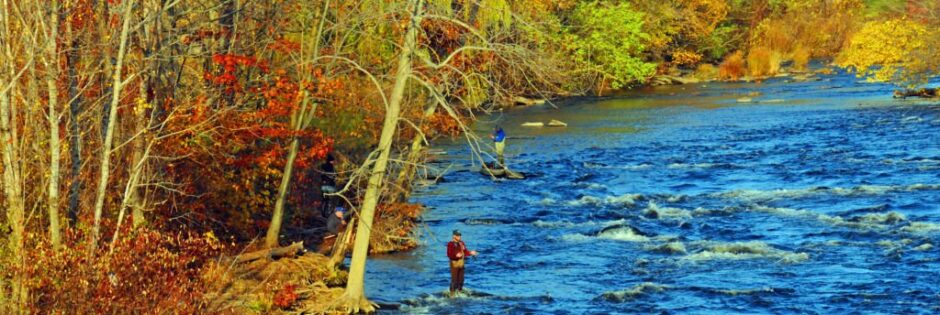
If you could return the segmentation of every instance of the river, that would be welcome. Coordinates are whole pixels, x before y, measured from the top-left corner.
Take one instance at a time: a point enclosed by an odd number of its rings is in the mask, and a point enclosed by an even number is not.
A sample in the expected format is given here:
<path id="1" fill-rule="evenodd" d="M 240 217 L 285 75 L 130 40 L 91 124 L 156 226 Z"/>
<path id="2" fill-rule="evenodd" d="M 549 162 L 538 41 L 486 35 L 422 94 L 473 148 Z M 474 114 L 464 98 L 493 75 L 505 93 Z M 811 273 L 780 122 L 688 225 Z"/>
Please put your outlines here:
<path id="1" fill-rule="evenodd" d="M 530 175 L 529 180 L 492 180 L 479 174 L 464 138 L 435 142 L 434 148 L 445 151 L 432 166 L 449 169 L 443 183 L 418 189 L 412 199 L 429 207 L 423 217 L 422 246 L 411 252 L 369 258 L 366 281 L 367 296 L 378 301 L 400 304 L 402 308 L 382 313 L 474 314 L 487 313 L 580 314 L 643 313 L 694 314 L 815 314 L 870 313 L 919 314 L 940 313 L 940 106 L 936 102 L 891 100 L 892 85 L 865 83 L 847 74 L 833 74 L 805 83 L 779 77 L 762 83 L 711 83 L 643 89 L 610 98 L 570 100 L 551 106 L 536 106 L 483 117 L 474 127 L 483 138 L 496 122 L 508 132 L 507 164 Z M 481 254 L 467 261 L 466 296 L 445 298 L 449 277 L 445 246 L 453 229 L 460 229 L 468 246 Z M 522 121 L 567 121 L 568 128 L 525 128 Z"/>

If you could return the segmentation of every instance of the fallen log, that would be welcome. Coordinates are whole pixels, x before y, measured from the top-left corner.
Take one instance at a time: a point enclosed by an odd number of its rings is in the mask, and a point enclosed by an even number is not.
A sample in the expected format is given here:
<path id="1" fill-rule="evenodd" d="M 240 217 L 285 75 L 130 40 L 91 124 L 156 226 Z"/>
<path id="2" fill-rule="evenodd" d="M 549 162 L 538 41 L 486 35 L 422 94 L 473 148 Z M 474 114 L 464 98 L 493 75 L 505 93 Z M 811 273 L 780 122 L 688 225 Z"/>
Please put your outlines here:
<path id="1" fill-rule="evenodd" d="M 295 242 L 290 245 L 276 248 L 264 249 L 239 255 L 233 258 L 233 263 L 237 264 L 240 263 L 245 263 L 265 258 L 270 259 L 278 259 L 288 257 L 293 257 L 304 251 L 303 242 Z"/>

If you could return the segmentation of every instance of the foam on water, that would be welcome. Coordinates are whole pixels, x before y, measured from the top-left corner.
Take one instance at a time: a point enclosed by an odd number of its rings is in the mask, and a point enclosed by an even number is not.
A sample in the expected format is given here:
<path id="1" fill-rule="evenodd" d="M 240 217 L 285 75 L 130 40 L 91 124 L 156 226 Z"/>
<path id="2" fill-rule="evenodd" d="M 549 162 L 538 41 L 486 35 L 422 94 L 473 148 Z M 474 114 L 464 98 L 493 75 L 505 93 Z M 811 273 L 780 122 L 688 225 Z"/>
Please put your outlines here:
<path id="1" fill-rule="evenodd" d="M 598 238 L 605 239 L 622 241 L 633 242 L 646 242 L 650 240 L 649 237 L 639 234 L 636 229 L 629 226 L 623 226 L 619 227 L 610 229 L 606 229 L 601 232 L 597 235 Z"/>
<path id="2" fill-rule="evenodd" d="M 661 207 L 657 205 L 654 201 L 650 201 L 644 211 L 644 216 L 662 219 L 692 219 L 692 212 L 682 209 L 670 207 Z"/>
<path id="3" fill-rule="evenodd" d="M 636 298 L 653 293 L 662 292 L 669 288 L 667 286 L 650 282 L 645 282 L 627 289 L 610 292 L 606 292 L 599 296 L 600 299 L 606 300 L 612 302 L 624 302 L 636 299 Z"/>
<path id="4" fill-rule="evenodd" d="M 597 207 L 609 205 L 609 206 L 624 207 L 631 207 L 635 205 L 637 201 L 646 199 L 642 194 L 624 194 L 623 195 L 613 196 L 607 196 L 603 198 L 587 195 L 580 197 L 579 199 L 568 201 L 566 205 L 573 206 L 593 206 Z"/>
<path id="5" fill-rule="evenodd" d="M 928 251 L 932 249 L 933 249 L 934 246 L 930 243 L 925 243 L 923 244 L 918 246 L 914 248 L 914 250 L 919 251 Z"/>
<path id="6" fill-rule="evenodd" d="M 711 197 L 737 199 L 755 202 L 771 201 L 783 199 L 797 199 L 820 195 L 853 196 L 880 195 L 892 192 L 907 192 L 929 190 L 940 190 L 940 185 L 918 183 L 918 184 L 895 186 L 863 185 L 848 188 L 838 187 L 831 188 L 822 186 L 798 189 L 753 190 L 747 189 L 710 194 Z"/>
<path id="7" fill-rule="evenodd" d="M 806 253 L 798 253 L 775 248 L 763 242 L 758 241 L 725 243 L 708 241 L 696 245 L 703 246 L 703 250 L 686 256 L 683 258 L 692 261 L 727 260 L 754 259 L 771 259 L 777 262 L 784 263 L 798 263 L 806 261 L 811 257 Z"/>

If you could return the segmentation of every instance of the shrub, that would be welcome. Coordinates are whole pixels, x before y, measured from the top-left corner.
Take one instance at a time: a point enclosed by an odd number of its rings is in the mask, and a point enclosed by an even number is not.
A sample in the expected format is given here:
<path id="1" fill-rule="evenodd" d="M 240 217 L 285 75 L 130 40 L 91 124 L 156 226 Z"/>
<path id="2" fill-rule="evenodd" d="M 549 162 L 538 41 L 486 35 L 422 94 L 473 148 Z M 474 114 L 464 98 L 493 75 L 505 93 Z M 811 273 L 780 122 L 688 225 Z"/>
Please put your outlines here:
<path id="1" fill-rule="evenodd" d="M 706 63 L 698 65 L 693 76 L 701 80 L 711 80 L 717 78 L 719 74 L 718 68 L 711 64 Z"/>
<path id="2" fill-rule="evenodd" d="M 747 64 L 748 74 L 754 77 L 763 77 L 773 75 L 779 71 L 781 60 L 780 54 L 771 50 L 771 49 L 764 47 L 757 47 L 750 50 L 747 57 Z"/>
<path id="3" fill-rule="evenodd" d="M 200 280 L 200 275 L 207 261 L 221 254 L 222 246 L 211 234 L 173 233 L 139 229 L 135 231 L 121 231 L 127 236 L 116 243 L 113 253 L 109 254 L 108 249 L 109 242 L 103 242 L 97 251 L 90 256 L 86 249 L 86 239 L 82 233 L 67 230 L 64 249 L 55 251 L 43 236 L 37 236 L 30 240 L 34 248 L 26 253 L 29 262 L 24 271 L 32 298 L 30 311 L 41 314 L 62 313 L 89 314 L 122 313 L 149 314 L 176 313 L 194 313 L 202 307 L 205 283 Z"/>
<path id="4" fill-rule="evenodd" d="M 798 46 L 792 53 L 793 69 L 797 71 L 805 71 L 808 69 L 807 67 L 811 57 L 810 51 L 802 46 Z"/>
<path id="5" fill-rule="evenodd" d="M 689 67 L 693 66 L 697 64 L 702 60 L 703 56 L 695 52 L 687 50 L 679 50 L 672 53 L 672 64 L 678 66 L 685 66 Z"/>
<path id="6" fill-rule="evenodd" d="M 746 70 L 743 52 L 737 51 L 726 57 L 724 61 L 719 66 L 719 79 L 726 80 L 736 80 L 743 76 L 744 76 Z"/>

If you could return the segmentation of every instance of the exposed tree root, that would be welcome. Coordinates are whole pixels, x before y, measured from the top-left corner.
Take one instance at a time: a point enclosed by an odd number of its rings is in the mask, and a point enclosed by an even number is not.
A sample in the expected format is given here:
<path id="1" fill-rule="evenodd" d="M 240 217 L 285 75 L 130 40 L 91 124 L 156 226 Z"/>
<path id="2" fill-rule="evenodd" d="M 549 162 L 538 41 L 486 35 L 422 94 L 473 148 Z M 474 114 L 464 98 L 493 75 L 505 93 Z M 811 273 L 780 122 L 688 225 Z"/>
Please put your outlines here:
<path id="1" fill-rule="evenodd" d="M 346 294 L 337 299 L 337 310 L 347 314 L 373 313 L 378 309 L 378 305 L 368 300 L 365 296 L 357 297 L 352 297 Z"/>

